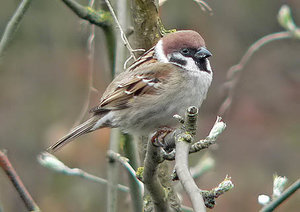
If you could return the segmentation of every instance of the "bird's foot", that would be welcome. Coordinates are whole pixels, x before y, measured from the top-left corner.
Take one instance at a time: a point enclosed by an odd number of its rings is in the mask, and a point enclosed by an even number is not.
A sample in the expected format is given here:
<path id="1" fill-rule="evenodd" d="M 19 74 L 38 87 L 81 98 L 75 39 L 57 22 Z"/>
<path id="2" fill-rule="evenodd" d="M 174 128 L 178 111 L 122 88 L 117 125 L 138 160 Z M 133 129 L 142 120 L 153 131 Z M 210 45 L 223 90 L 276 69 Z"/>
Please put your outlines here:
<path id="1" fill-rule="evenodd" d="M 169 148 L 168 147 L 168 145 L 165 141 L 165 137 L 170 133 L 174 131 L 174 129 L 169 127 L 163 127 L 159 128 L 153 135 L 152 133 L 152 137 L 151 140 L 153 145 L 157 147 L 161 147 L 165 149 Z"/>

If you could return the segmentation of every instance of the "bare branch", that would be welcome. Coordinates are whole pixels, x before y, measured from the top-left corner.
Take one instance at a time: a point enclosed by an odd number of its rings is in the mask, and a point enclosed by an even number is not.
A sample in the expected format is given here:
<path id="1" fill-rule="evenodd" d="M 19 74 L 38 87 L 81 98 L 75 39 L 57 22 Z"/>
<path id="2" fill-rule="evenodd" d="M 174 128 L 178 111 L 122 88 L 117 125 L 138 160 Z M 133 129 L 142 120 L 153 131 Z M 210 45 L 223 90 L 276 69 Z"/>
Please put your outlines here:
<path id="1" fill-rule="evenodd" d="M 270 34 L 263 37 L 258 40 L 250 46 L 239 62 L 239 63 L 229 68 L 227 72 L 227 80 L 224 84 L 223 87 L 227 90 L 227 94 L 225 99 L 221 105 L 218 113 L 221 117 L 227 112 L 230 107 L 232 103 L 235 89 L 240 76 L 238 73 L 240 73 L 256 51 L 258 51 L 261 47 L 270 42 L 284 39 L 293 38 L 300 39 L 300 28 L 296 26 L 292 18 L 290 10 L 288 6 L 283 5 L 279 11 L 278 16 L 278 20 L 282 27 L 288 31 L 279 32 Z"/>
<path id="2" fill-rule="evenodd" d="M 168 212 L 170 209 L 166 196 L 166 193 L 158 178 L 158 167 L 161 162 L 161 158 L 159 157 L 160 153 L 160 148 L 154 147 L 150 139 L 149 139 L 147 147 L 147 151 L 144 164 L 143 180 L 146 188 L 150 195 L 154 204 L 155 211 L 158 212 Z"/>
<path id="3" fill-rule="evenodd" d="M 209 134 L 206 138 L 199 141 L 195 143 L 190 146 L 189 153 L 194 153 L 207 148 L 211 145 L 215 143 L 219 135 L 225 130 L 226 126 L 227 125 L 223 122 L 221 117 L 217 117 L 216 121 Z M 162 151 L 162 157 L 166 160 L 174 160 L 175 158 L 176 150 L 174 150 L 169 153 Z M 168 142 L 174 142 L 170 140 L 173 139 L 174 139 L 174 135 L 177 136 L 178 132 L 175 131 L 172 135 L 171 135 L 168 137 L 172 136 Z M 184 119 L 178 117 L 178 115 L 177 114 L 176 118 L 179 119 L 180 123 L 184 124 L 186 122 L 182 120 Z M 176 142 L 176 137 L 175 140 Z"/>
<path id="4" fill-rule="evenodd" d="M 241 59 L 238 64 L 235 65 L 229 68 L 227 72 L 227 82 L 224 83 L 223 87 L 225 87 L 227 91 L 227 96 L 221 105 L 218 112 L 219 115 L 222 116 L 226 113 L 230 106 L 231 106 L 234 94 L 234 90 L 239 80 L 240 75 L 238 75 L 244 68 L 247 63 L 251 58 L 255 52 L 261 48 L 261 47 L 270 42 L 283 39 L 291 38 L 293 37 L 291 33 L 286 31 L 283 32 L 273 33 L 263 37 L 251 45 Z"/>
<path id="5" fill-rule="evenodd" d="M 130 161 L 130 165 L 136 170 L 140 167 L 140 160 L 138 152 L 138 146 L 137 142 L 133 139 L 133 137 L 127 134 L 123 134 L 123 142 L 122 140 L 123 146 L 123 151 L 126 156 L 129 160 Z M 133 206 L 134 212 L 139 212 L 143 211 L 143 202 L 144 186 L 143 184 L 143 189 L 140 189 L 140 184 L 137 184 L 136 181 L 137 176 L 135 172 L 135 178 L 133 178 L 129 176 L 129 184 L 131 197 Z"/>
<path id="6" fill-rule="evenodd" d="M 88 21 L 92 24 L 94 24 L 100 27 L 105 28 L 110 27 L 111 25 L 111 17 L 110 13 L 103 10 L 100 10 L 96 11 L 90 7 L 85 7 L 73 0 L 62 0 L 77 16 Z"/>
<path id="7" fill-rule="evenodd" d="M 22 0 L 22 1 L 10 20 L 7 25 L 2 36 L 0 43 L 0 59 L 2 58 L 5 50 L 14 36 L 22 19 L 23 18 L 25 13 L 29 7 L 32 0 Z"/>
<path id="8" fill-rule="evenodd" d="M 142 49 L 133 49 L 130 44 L 121 26 L 109 1 L 110 0 L 105 0 L 106 3 L 117 25 L 119 29 L 121 34 L 120 35 L 121 39 L 123 42 L 125 46 L 128 50 L 130 54 L 130 56 L 125 62 L 123 66 L 124 69 L 126 69 L 128 63 L 132 58 L 135 62 L 137 58 L 135 56 L 134 52 L 138 52 L 139 51 L 143 52 L 146 50 Z"/>
<path id="9" fill-rule="evenodd" d="M 53 155 L 49 153 L 45 152 L 43 152 L 37 156 L 38 162 L 43 166 L 49 169 L 62 174 L 72 176 L 77 176 L 87 180 L 101 184 L 105 184 L 106 185 L 108 184 L 107 180 L 93 175 L 86 172 L 80 169 L 76 168 L 71 168 L 67 166 Z M 123 185 L 117 184 L 118 190 L 125 192 L 129 192 L 129 188 Z"/>
<path id="10" fill-rule="evenodd" d="M 90 99 L 93 91 L 99 92 L 98 91 L 93 85 L 94 62 L 95 52 L 95 25 L 91 25 L 89 26 L 90 30 L 90 33 L 87 44 L 88 54 L 88 62 L 89 60 L 88 67 L 88 90 L 87 95 L 82 108 L 72 128 L 73 128 L 79 125 L 82 121 L 89 109 Z M 94 0 L 91 0 L 89 3 L 89 7 L 93 8 L 94 2 Z"/>
<path id="11" fill-rule="evenodd" d="M 213 208 L 215 205 L 215 199 L 219 197 L 221 195 L 230 190 L 234 187 L 233 183 L 231 182 L 231 178 L 227 176 L 226 176 L 224 180 L 215 188 L 209 191 L 205 190 L 200 190 L 200 191 L 202 194 L 205 204 L 205 206 L 209 208 Z"/>
<path id="12" fill-rule="evenodd" d="M 199 212 L 206 211 L 203 199 L 201 194 L 194 180 L 190 173 L 188 163 L 188 158 L 190 146 L 193 140 L 193 137 L 195 134 L 197 117 L 198 113 L 198 109 L 195 107 L 191 107 L 187 109 L 186 117 L 183 132 L 177 136 L 176 141 L 175 167 L 176 173 L 183 187 L 187 193 L 192 203 L 194 211 Z"/>
<path id="13" fill-rule="evenodd" d="M 0 165 L 7 175 L 10 180 L 13 184 L 18 193 L 23 201 L 28 211 L 40 211 L 39 207 L 37 205 L 34 201 L 33 199 L 26 188 L 25 187 L 20 178 L 13 167 L 4 151 L 1 151 L 0 149 Z"/>
<path id="14" fill-rule="evenodd" d="M 135 181 L 139 186 L 141 194 L 145 193 L 144 192 L 144 185 L 138 180 L 136 176 L 136 172 L 131 166 L 129 163 L 129 160 L 127 158 L 123 157 L 118 153 L 115 152 L 111 150 L 110 149 L 107 153 L 108 158 L 111 160 L 115 160 L 119 162 L 120 162 L 121 166 L 122 164 L 128 172 Z"/>

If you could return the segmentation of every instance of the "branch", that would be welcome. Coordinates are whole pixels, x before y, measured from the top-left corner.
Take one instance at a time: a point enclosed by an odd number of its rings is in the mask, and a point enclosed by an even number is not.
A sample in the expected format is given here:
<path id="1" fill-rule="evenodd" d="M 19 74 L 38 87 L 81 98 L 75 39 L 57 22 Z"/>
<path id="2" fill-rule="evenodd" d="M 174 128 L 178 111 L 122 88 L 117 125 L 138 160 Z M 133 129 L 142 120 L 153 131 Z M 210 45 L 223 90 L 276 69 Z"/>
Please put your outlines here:
<path id="1" fill-rule="evenodd" d="M 130 164 L 136 171 L 140 165 L 140 161 L 138 151 L 137 143 L 133 138 L 132 136 L 124 134 L 123 137 L 123 151 L 125 155 L 130 161 Z M 132 202 L 134 210 L 134 212 L 139 212 L 143 211 L 143 197 L 144 191 L 143 193 L 141 188 L 140 190 L 140 185 L 136 183 L 136 179 L 137 177 L 135 172 L 135 177 L 134 179 L 130 177 L 129 178 L 129 184 L 131 195 Z M 143 184 L 143 188 L 144 190 L 144 186 Z"/>
<path id="2" fill-rule="evenodd" d="M 214 168 L 215 164 L 215 162 L 213 158 L 209 156 L 205 155 L 202 157 L 201 157 L 196 165 L 190 168 L 191 176 L 192 174 L 193 179 L 199 178 L 201 176 L 205 173 L 209 171 Z"/>
<path id="3" fill-rule="evenodd" d="M 251 45 L 241 59 L 238 64 L 235 65 L 229 68 L 227 72 L 227 82 L 225 82 L 223 86 L 227 89 L 227 96 L 221 105 L 218 112 L 219 115 L 222 116 L 227 112 L 232 103 L 233 98 L 234 94 L 234 90 L 236 87 L 238 80 L 239 82 L 240 75 L 237 74 L 242 71 L 247 63 L 251 58 L 255 52 L 259 50 L 264 45 L 273 41 L 290 38 L 292 37 L 292 34 L 289 32 L 284 31 L 284 32 L 273 33 L 265 36 L 260 39 Z"/>
<path id="4" fill-rule="evenodd" d="M 95 25 L 91 25 L 93 24 L 89 25 L 90 34 L 88 38 L 87 44 L 88 56 L 88 90 L 87 95 L 81 110 L 72 128 L 74 128 L 80 124 L 83 120 L 84 117 L 88 111 L 89 110 L 90 100 L 93 91 L 94 92 L 98 92 L 98 91 L 93 85 L 94 62 L 95 56 Z M 89 3 L 89 7 L 91 7 L 92 8 L 94 4 L 94 0 L 91 0 Z"/>
<path id="5" fill-rule="evenodd" d="M 135 61 L 136 59 L 136 58 L 134 54 L 134 51 L 140 51 L 138 50 L 144 51 L 144 49 L 133 50 L 127 38 L 125 33 L 124 32 L 112 7 L 109 1 L 110 0 L 105 0 L 106 3 L 119 29 L 121 33 L 121 38 L 125 46 L 128 50 L 130 54 L 130 58 L 128 58 L 124 65 L 124 70 L 126 67 L 126 65 L 129 60 L 133 58 Z M 121 14 L 125 17 L 121 17 L 126 19 L 126 9 L 125 11 L 120 13 Z M 120 8 L 119 6 L 119 11 L 122 8 L 121 6 Z M 123 7 L 125 9 L 125 4 Z M 123 21 L 123 22 L 127 19 L 121 21 Z"/>
<path id="6" fill-rule="evenodd" d="M 95 11 L 95 10 L 90 7 L 85 7 L 73 0 L 62 0 L 77 16 L 88 21 L 92 24 L 94 24 L 100 27 L 105 28 L 110 27 L 111 25 L 112 19 L 110 13 L 106 11 L 102 10 Z"/>
<path id="7" fill-rule="evenodd" d="M 187 111 L 186 116 L 185 123 L 183 127 L 183 132 L 178 135 L 176 139 L 176 143 L 175 166 L 175 170 L 178 177 L 183 187 L 187 193 L 192 203 L 194 211 L 199 212 L 206 211 L 203 199 L 201 194 L 194 180 L 190 173 L 188 163 L 188 158 L 190 146 L 193 140 L 193 136 L 195 135 L 198 110 L 196 107 L 190 107 Z"/>
<path id="8" fill-rule="evenodd" d="M 107 153 L 109 160 L 114 160 L 119 162 L 128 172 L 135 181 L 137 185 L 138 184 L 140 189 L 140 193 L 143 194 L 144 192 L 144 185 L 138 180 L 136 176 L 136 172 L 131 166 L 129 163 L 129 160 L 127 158 L 123 157 L 118 153 L 115 152 L 111 150 L 110 149 Z"/>
<path id="9" fill-rule="evenodd" d="M 160 153 L 160 148 L 155 147 L 152 143 L 151 139 L 149 139 L 147 147 L 147 150 L 145 159 L 144 164 L 143 181 L 147 190 L 149 193 L 152 199 L 154 206 L 156 212 L 165 212 L 170 211 L 170 208 L 166 197 L 166 193 L 158 178 L 158 168 L 162 158 L 159 157 Z"/>
<path id="10" fill-rule="evenodd" d="M 108 182 L 107 201 L 107 211 L 110 212 L 116 212 L 117 210 L 117 199 L 118 195 L 116 186 L 118 182 L 119 174 L 119 164 L 114 161 L 110 160 L 108 160 L 108 165 L 107 174 Z M 110 142 L 109 146 L 109 150 L 111 150 L 115 152 L 119 152 L 119 145 L 121 136 L 121 132 L 117 129 L 112 129 L 111 132 Z"/>
<path id="11" fill-rule="evenodd" d="M 221 105 L 218 112 L 219 115 L 222 116 L 227 112 L 230 107 L 232 103 L 235 89 L 240 77 L 239 73 L 242 71 L 255 52 L 259 50 L 263 46 L 271 42 L 284 39 L 293 38 L 300 39 L 300 28 L 297 27 L 292 19 L 290 10 L 288 6 L 283 5 L 280 10 L 278 14 L 278 20 L 282 27 L 288 31 L 279 32 L 270 34 L 263 37 L 258 40 L 250 46 L 239 62 L 239 63 L 229 68 L 227 72 L 227 82 L 224 83 L 223 87 L 227 90 L 227 94 L 225 99 Z"/>
<path id="12" fill-rule="evenodd" d="M 226 126 L 227 125 L 223 122 L 221 117 L 217 117 L 217 119 L 209 134 L 206 138 L 199 141 L 191 145 L 189 149 L 189 153 L 194 153 L 207 148 L 211 145 L 215 143 L 219 135 L 225 130 Z M 174 150 L 169 153 L 162 151 L 162 157 L 166 160 L 174 160 L 175 158 L 176 150 Z M 166 142 L 171 143 L 173 142 L 172 139 L 174 139 L 178 133 L 178 132 L 175 131 L 171 136 L 173 137 Z M 175 118 L 177 118 L 181 124 L 184 124 L 185 122 L 181 116 L 175 115 Z M 176 135 L 175 136 L 175 137 L 172 136 Z"/>
<path id="13" fill-rule="evenodd" d="M 295 182 L 288 188 L 277 198 L 275 199 L 271 202 L 265 206 L 259 211 L 261 212 L 270 212 L 274 210 L 277 207 L 284 201 L 294 193 L 300 188 L 300 179 L 299 179 Z"/>
<path id="14" fill-rule="evenodd" d="M 0 43 L 0 59 L 2 58 L 5 50 L 14 36 L 16 32 L 25 13 L 29 7 L 32 0 L 22 0 L 22 1 L 10 20 L 7 25 L 2 36 Z"/>
<path id="15" fill-rule="evenodd" d="M 107 196 L 107 212 L 117 212 L 117 191 L 114 185 L 118 183 L 119 168 L 119 164 L 114 161 L 109 160 L 107 175 L 108 173 L 109 184 Z M 114 60 L 114 66 L 112 66 L 112 75 L 113 77 L 123 71 L 123 64 L 126 58 L 125 51 L 123 43 L 121 39 L 116 39 L 116 36 L 114 36 L 116 49 L 115 47 L 114 52 L 115 55 Z M 119 19 L 121 23 L 118 22 L 120 30 L 122 26 L 126 26 L 126 1 L 116 1 L 117 11 L 118 11 L 117 18 L 108 1 L 106 2 L 109 7 L 110 11 L 115 19 Z M 110 144 L 109 149 L 115 152 L 119 152 L 121 138 L 124 138 L 119 129 L 112 129 L 111 132 Z M 113 32 L 115 35 L 118 34 L 117 29 L 113 28 Z"/>
<path id="16" fill-rule="evenodd" d="M 37 156 L 37 159 L 40 164 L 45 167 L 56 172 L 66 175 L 73 176 L 77 176 L 87 180 L 101 184 L 106 184 L 107 186 L 108 182 L 107 180 L 90 174 L 80 169 L 76 168 L 71 168 L 67 166 L 53 155 L 49 153 L 45 152 L 43 152 Z M 117 186 L 118 190 L 125 192 L 129 192 L 129 188 L 123 185 L 118 184 Z"/>
<path id="17" fill-rule="evenodd" d="M 205 204 L 206 207 L 212 209 L 215 205 L 215 199 L 219 197 L 221 195 L 230 190 L 234 187 L 233 183 L 231 182 L 231 178 L 227 176 L 226 176 L 224 180 L 215 188 L 209 191 L 204 190 L 200 190 L 200 191 L 202 194 Z"/>
<path id="18" fill-rule="evenodd" d="M 157 0 L 131 0 L 132 4 L 132 12 L 134 29 L 135 39 L 134 38 L 135 43 L 134 44 L 135 48 L 140 49 L 150 49 L 153 45 L 157 43 L 161 36 L 160 33 L 158 25 L 159 18 L 158 13 L 158 4 Z"/>
<path id="19" fill-rule="evenodd" d="M 0 165 L 7 175 L 10 180 L 13 184 L 19 195 L 23 201 L 28 211 L 40 211 L 39 207 L 37 205 L 34 201 L 33 199 L 26 188 L 25 187 L 20 178 L 13 167 L 4 151 L 1 151 L 0 149 Z"/>

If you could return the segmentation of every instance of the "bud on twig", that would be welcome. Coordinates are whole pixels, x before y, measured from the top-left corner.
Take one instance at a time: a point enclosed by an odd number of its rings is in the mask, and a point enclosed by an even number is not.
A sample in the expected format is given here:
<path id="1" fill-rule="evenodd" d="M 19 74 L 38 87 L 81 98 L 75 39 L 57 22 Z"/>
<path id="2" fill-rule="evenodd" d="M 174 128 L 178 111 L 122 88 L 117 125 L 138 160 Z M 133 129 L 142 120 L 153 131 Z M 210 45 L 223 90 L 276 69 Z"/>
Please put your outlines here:
<path id="1" fill-rule="evenodd" d="M 222 118 L 218 116 L 216 121 L 207 138 L 208 139 L 212 140 L 216 140 L 219 135 L 225 130 L 226 126 L 226 125 L 222 120 Z"/>
<path id="2" fill-rule="evenodd" d="M 43 166 L 50 169 L 55 171 L 58 172 L 62 173 L 72 170 L 68 167 L 54 156 L 54 155 L 51 154 L 46 152 L 41 152 L 43 153 L 39 154 L 37 158 L 39 163 Z"/>
<path id="3" fill-rule="evenodd" d="M 292 32 L 295 37 L 300 39 L 300 29 L 298 28 L 297 27 L 293 20 L 291 13 L 291 10 L 289 6 L 285 5 L 283 5 L 280 9 L 278 13 L 278 21 L 280 25 L 288 31 Z"/>
<path id="4" fill-rule="evenodd" d="M 274 175 L 273 186 L 273 196 L 272 194 L 273 199 L 278 198 L 282 193 L 283 192 L 286 185 L 288 181 L 288 180 L 284 175 L 283 177 L 279 176 L 276 174 Z"/>
<path id="5" fill-rule="evenodd" d="M 265 205 L 267 205 L 271 200 L 271 198 L 267 195 L 261 194 L 263 195 L 259 195 L 258 198 L 258 203 L 264 206 Z"/>

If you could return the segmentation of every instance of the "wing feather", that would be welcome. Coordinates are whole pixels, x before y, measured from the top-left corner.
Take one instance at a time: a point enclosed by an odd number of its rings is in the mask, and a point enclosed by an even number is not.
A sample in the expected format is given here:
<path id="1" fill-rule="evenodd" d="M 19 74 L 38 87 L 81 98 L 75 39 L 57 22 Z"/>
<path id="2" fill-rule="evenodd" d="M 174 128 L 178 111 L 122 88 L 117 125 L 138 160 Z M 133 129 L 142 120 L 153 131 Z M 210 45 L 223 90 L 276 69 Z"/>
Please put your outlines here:
<path id="1" fill-rule="evenodd" d="M 169 77 L 172 73 L 172 69 L 174 69 L 174 65 L 170 64 L 162 63 L 151 63 L 144 66 L 142 70 L 130 70 L 123 72 L 115 78 L 113 82 L 109 85 L 106 91 L 103 95 L 98 106 L 90 110 L 95 113 L 100 112 L 104 110 L 117 110 L 126 108 L 130 106 L 136 99 L 146 95 L 157 95 L 164 90 L 165 86 L 168 82 Z"/>

